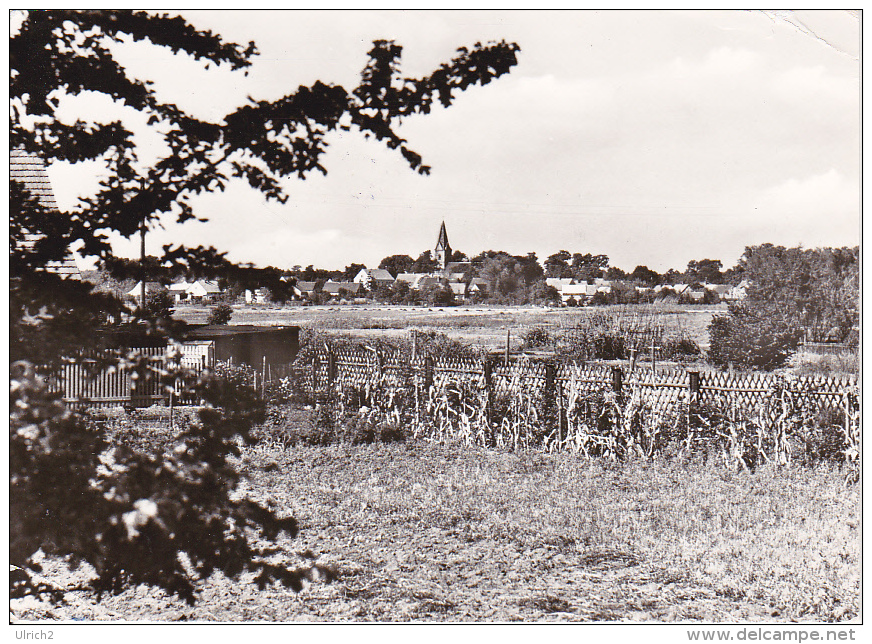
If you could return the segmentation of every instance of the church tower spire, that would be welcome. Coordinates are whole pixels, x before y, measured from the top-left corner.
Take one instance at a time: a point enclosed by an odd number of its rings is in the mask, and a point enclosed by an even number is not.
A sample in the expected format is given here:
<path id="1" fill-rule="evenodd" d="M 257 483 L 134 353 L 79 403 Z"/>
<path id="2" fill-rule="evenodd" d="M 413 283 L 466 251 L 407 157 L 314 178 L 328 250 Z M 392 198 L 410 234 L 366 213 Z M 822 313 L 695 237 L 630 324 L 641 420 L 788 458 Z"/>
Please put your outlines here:
<path id="1" fill-rule="evenodd" d="M 434 251 L 434 258 L 438 265 L 439 270 L 445 271 L 450 260 L 452 252 L 448 239 L 444 220 L 441 225 L 438 237 Z"/>

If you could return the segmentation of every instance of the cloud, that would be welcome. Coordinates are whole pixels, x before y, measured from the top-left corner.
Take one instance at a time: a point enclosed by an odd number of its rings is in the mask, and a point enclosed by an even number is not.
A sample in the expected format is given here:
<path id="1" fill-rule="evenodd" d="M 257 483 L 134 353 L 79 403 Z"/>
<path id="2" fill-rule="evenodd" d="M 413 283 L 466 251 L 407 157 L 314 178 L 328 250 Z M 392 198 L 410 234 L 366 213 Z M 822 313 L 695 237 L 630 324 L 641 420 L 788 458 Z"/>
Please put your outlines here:
<path id="1" fill-rule="evenodd" d="M 775 78 L 773 85 L 774 90 L 785 102 L 806 101 L 823 102 L 855 108 L 859 114 L 859 79 L 850 77 L 837 77 L 829 74 L 823 65 L 792 67 Z"/>
<path id="2" fill-rule="evenodd" d="M 760 201 L 760 207 L 779 213 L 802 213 L 812 215 L 843 213 L 856 217 L 859 213 L 859 189 L 832 167 L 827 172 L 803 178 L 790 178 L 763 191 Z"/>
<path id="3" fill-rule="evenodd" d="M 826 172 L 801 178 L 791 178 L 762 190 L 753 206 L 754 211 L 753 218 L 771 223 L 766 227 L 773 236 L 773 240 L 785 244 L 804 244 L 810 246 L 830 245 L 835 246 L 859 244 L 860 204 L 860 190 L 858 185 L 844 176 L 832 167 Z"/>
<path id="4" fill-rule="evenodd" d="M 758 65 L 760 58 L 758 54 L 747 49 L 722 46 L 709 51 L 701 61 L 688 61 L 681 57 L 675 59 L 656 75 L 670 77 L 675 80 L 684 81 L 694 80 L 703 77 L 731 75 L 745 73 Z"/>

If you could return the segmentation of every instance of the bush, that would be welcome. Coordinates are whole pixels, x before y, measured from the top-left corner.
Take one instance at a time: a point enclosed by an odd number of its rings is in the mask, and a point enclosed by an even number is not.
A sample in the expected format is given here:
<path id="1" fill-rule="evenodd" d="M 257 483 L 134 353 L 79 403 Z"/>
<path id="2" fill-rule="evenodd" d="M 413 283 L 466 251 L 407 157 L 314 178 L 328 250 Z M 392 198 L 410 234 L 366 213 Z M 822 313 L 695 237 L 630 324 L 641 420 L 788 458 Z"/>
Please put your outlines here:
<path id="1" fill-rule="evenodd" d="M 709 326 L 710 344 L 708 359 L 712 364 L 720 366 L 733 365 L 737 367 L 771 370 L 784 366 L 797 347 L 801 334 L 773 316 L 762 314 L 741 305 L 731 305 L 728 316 L 715 316 Z"/>
<path id="2" fill-rule="evenodd" d="M 523 336 L 524 349 L 534 349 L 544 347 L 552 346 L 554 341 L 547 329 L 540 327 L 532 327 L 525 332 Z"/>
<path id="3" fill-rule="evenodd" d="M 341 390 L 315 394 L 312 405 L 302 409 L 294 404 L 279 405 L 270 410 L 268 420 L 257 434 L 257 438 L 273 440 L 287 447 L 297 445 L 326 445 L 344 443 L 355 445 L 406 441 L 407 435 L 406 428 L 412 424 L 407 412 L 414 407 L 406 393 L 393 386 L 360 388 L 346 387 Z"/>
<path id="4" fill-rule="evenodd" d="M 174 311 L 173 306 L 174 303 L 171 294 L 165 290 L 159 290 L 146 295 L 146 303 L 145 310 L 148 316 L 155 318 L 167 318 L 171 317 Z"/>
<path id="5" fill-rule="evenodd" d="M 232 318 L 233 310 L 231 306 L 227 304 L 221 304 L 211 309 L 207 324 L 214 325 L 227 325 Z"/>
<path id="6" fill-rule="evenodd" d="M 671 360 L 678 360 L 686 358 L 694 358 L 700 356 L 701 350 L 698 344 L 693 340 L 687 337 L 681 337 L 677 338 L 667 338 L 661 342 L 661 355 L 665 358 Z"/>

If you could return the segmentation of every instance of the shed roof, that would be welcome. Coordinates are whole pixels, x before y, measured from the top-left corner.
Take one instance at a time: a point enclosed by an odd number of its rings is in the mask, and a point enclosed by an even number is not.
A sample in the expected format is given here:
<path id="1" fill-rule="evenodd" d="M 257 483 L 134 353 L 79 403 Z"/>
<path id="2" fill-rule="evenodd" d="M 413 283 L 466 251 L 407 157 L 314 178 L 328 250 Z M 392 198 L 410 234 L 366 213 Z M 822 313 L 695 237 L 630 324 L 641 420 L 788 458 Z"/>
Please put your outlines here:
<path id="1" fill-rule="evenodd" d="M 283 334 L 298 331 L 300 327 L 294 326 L 267 326 L 245 325 L 211 325 L 195 326 L 191 325 L 184 332 L 185 338 L 196 338 L 205 339 L 223 336 L 227 336 L 253 334 Z"/>

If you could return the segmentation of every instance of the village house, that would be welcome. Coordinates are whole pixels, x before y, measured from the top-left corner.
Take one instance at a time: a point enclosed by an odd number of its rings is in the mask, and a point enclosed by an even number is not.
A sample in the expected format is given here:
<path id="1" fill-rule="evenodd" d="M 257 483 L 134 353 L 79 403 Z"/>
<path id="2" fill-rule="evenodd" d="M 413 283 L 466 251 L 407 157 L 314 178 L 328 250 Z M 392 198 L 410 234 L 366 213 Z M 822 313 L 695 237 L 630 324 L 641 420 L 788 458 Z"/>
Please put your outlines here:
<path id="1" fill-rule="evenodd" d="M 437 286 L 440 282 L 439 278 L 429 274 L 421 273 L 402 273 L 397 276 L 395 282 L 403 282 L 408 283 L 411 289 L 416 290 L 427 287 Z"/>
<path id="2" fill-rule="evenodd" d="M 295 296 L 296 297 L 302 300 L 311 300 L 315 298 L 317 282 L 313 281 L 297 281 L 292 290 Z"/>
<path id="3" fill-rule="evenodd" d="M 550 286 L 554 288 L 559 292 L 561 292 L 564 286 L 576 284 L 575 279 L 571 277 L 567 278 L 553 278 L 546 278 L 546 285 Z"/>
<path id="4" fill-rule="evenodd" d="M 711 284 L 705 283 L 703 285 L 705 289 L 714 293 L 718 296 L 719 300 L 724 300 L 733 287 L 727 284 Z"/>
<path id="5" fill-rule="evenodd" d="M 159 282 L 146 282 L 145 288 L 146 292 L 146 296 L 163 291 L 168 290 L 167 287 Z M 140 281 L 130 290 L 125 294 L 131 298 L 138 299 L 141 295 L 142 282 Z"/>
<path id="6" fill-rule="evenodd" d="M 187 290 L 192 285 L 186 281 L 181 282 L 169 285 L 168 289 L 173 298 L 175 303 L 178 304 L 187 300 L 188 296 Z"/>
<path id="7" fill-rule="evenodd" d="M 477 277 L 471 279 L 469 285 L 468 293 L 471 294 L 476 293 L 481 294 L 485 294 L 487 291 L 487 280 L 483 278 Z"/>
<path id="8" fill-rule="evenodd" d="M 746 280 L 742 280 L 738 285 L 731 287 L 729 291 L 725 294 L 723 299 L 726 301 L 739 301 L 745 299 L 747 290 L 751 284 Z"/>
<path id="9" fill-rule="evenodd" d="M 562 302 L 567 303 L 571 298 L 578 302 L 582 301 L 592 296 L 596 293 L 597 286 L 593 284 L 588 284 L 585 280 L 571 284 L 564 284 L 561 289 L 558 289 Z"/>
<path id="10" fill-rule="evenodd" d="M 185 292 L 190 300 L 196 302 L 205 302 L 214 300 L 222 295 L 222 291 L 216 281 L 213 281 L 200 279 L 188 285 L 188 287 Z"/>
<path id="11" fill-rule="evenodd" d="M 354 282 L 335 282 L 331 280 L 324 284 L 322 291 L 332 299 L 341 299 L 344 290 L 350 296 L 357 296 L 361 289 L 361 284 Z"/>
<path id="12" fill-rule="evenodd" d="M 257 288 L 252 290 L 248 289 L 245 290 L 244 297 L 246 304 L 265 304 L 269 302 L 270 294 L 269 290 L 265 288 Z"/>
<path id="13" fill-rule="evenodd" d="M 372 269 L 364 268 L 358 273 L 353 280 L 356 283 L 360 284 L 365 288 L 370 291 L 374 290 L 380 286 L 389 286 L 393 284 L 395 279 L 387 270 L 379 268 Z"/>
<path id="14" fill-rule="evenodd" d="M 450 282 L 448 285 L 453 294 L 455 298 L 461 299 L 465 299 L 467 296 L 467 285 L 462 282 Z"/>

